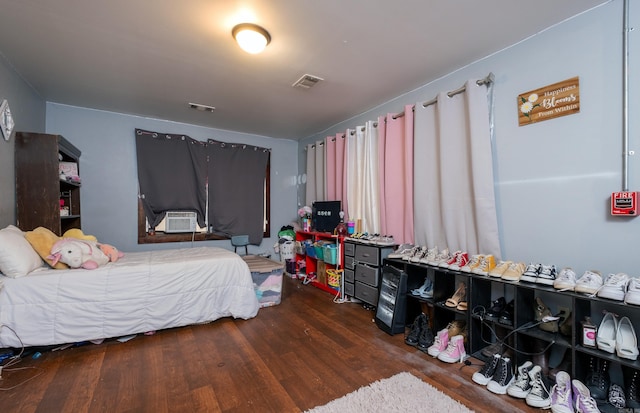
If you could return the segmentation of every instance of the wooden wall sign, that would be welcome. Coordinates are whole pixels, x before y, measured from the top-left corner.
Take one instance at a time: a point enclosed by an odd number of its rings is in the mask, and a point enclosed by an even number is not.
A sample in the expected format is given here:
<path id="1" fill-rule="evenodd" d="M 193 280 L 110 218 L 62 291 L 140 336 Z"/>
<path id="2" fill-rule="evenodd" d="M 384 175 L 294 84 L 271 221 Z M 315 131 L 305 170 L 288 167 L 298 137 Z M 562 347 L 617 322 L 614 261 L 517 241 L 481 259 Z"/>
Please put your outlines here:
<path id="1" fill-rule="evenodd" d="M 537 122 L 544 121 L 563 116 L 579 113 L 580 109 L 579 77 L 575 77 L 570 79 L 534 90 L 520 94 L 517 99 L 519 117 L 518 115 L 519 126 L 522 126 Z"/>

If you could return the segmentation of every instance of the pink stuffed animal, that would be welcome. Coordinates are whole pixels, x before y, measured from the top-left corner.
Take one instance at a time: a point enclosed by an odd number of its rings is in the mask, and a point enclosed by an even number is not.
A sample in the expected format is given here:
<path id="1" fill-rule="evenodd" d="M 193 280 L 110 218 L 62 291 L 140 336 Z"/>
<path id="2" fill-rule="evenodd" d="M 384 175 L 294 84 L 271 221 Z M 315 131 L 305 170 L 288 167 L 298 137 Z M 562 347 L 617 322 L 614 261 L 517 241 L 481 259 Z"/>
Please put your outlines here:
<path id="1" fill-rule="evenodd" d="M 47 258 L 51 260 L 53 266 L 59 261 L 65 263 L 71 268 L 95 269 L 109 262 L 110 258 L 102 251 L 96 242 L 71 238 L 62 238 L 52 246 L 51 253 Z"/>

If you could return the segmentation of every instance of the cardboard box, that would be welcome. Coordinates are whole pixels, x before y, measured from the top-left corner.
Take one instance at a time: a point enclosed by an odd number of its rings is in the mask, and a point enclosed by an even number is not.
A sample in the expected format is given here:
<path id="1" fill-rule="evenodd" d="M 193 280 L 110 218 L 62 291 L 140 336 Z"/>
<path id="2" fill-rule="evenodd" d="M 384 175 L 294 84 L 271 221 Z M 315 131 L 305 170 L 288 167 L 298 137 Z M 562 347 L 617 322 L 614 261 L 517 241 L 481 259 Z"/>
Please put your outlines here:
<path id="1" fill-rule="evenodd" d="M 79 176 L 78 171 L 78 167 L 77 163 L 73 162 L 59 162 L 59 174 L 61 178 L 71 177 L 75 177 Z"/>
<path id="2" fill-rule="evenodd" d="M 278 305 L 281 301 L 284 267 L 284 263 L 275 261 L 265 257 L 254 255 L 246 255 L 242 257 L 249 267 L 253 281 L 255 291 L 261 308 Z"/>

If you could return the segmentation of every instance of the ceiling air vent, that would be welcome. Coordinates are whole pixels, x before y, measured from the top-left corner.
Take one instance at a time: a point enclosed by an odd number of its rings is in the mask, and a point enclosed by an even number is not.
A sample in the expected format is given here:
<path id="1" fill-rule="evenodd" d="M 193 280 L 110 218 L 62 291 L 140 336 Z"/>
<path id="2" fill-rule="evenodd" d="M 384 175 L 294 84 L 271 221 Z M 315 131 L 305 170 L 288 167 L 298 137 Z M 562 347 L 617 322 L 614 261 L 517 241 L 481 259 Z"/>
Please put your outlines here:
<path id="1" fill-rule="evenodd" d="M 193 109 L 206 112 L 214 112 L 215 108 L 215 107 L 207 105 L 195 103 L 189 103 L 189 106 Z"/>
<path id="2" fill-rule="evenodd" d="M 308 89 L 312 87 L 324 79 L 321 78 L 313 75 L 308 74 L 304 74 L 301 78 L 296 81 L 292 86 L 294 87 L 298 87 L 306 89 Z"/>

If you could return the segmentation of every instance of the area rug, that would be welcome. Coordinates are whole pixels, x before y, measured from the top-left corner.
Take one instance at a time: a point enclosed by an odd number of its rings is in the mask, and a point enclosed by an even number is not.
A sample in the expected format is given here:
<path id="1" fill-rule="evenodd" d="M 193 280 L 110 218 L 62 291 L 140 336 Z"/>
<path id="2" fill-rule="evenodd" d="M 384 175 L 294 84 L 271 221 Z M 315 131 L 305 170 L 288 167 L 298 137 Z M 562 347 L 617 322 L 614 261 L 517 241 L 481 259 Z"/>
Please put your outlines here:
<path id="1" fill-rule="evenodd" d="M 400 413 L 415 412 L 437 412 L 460 413 L 471 413 L 472 411 L 460 403 L 428 384 L 407 372 L 403 372 L 389 378 L 380 380 L 326 404 L 307 411 L 307 413 L 335 413 L 339 412 L 360 413 L 380 412 L 389 413 L 396 412 Z"/>

